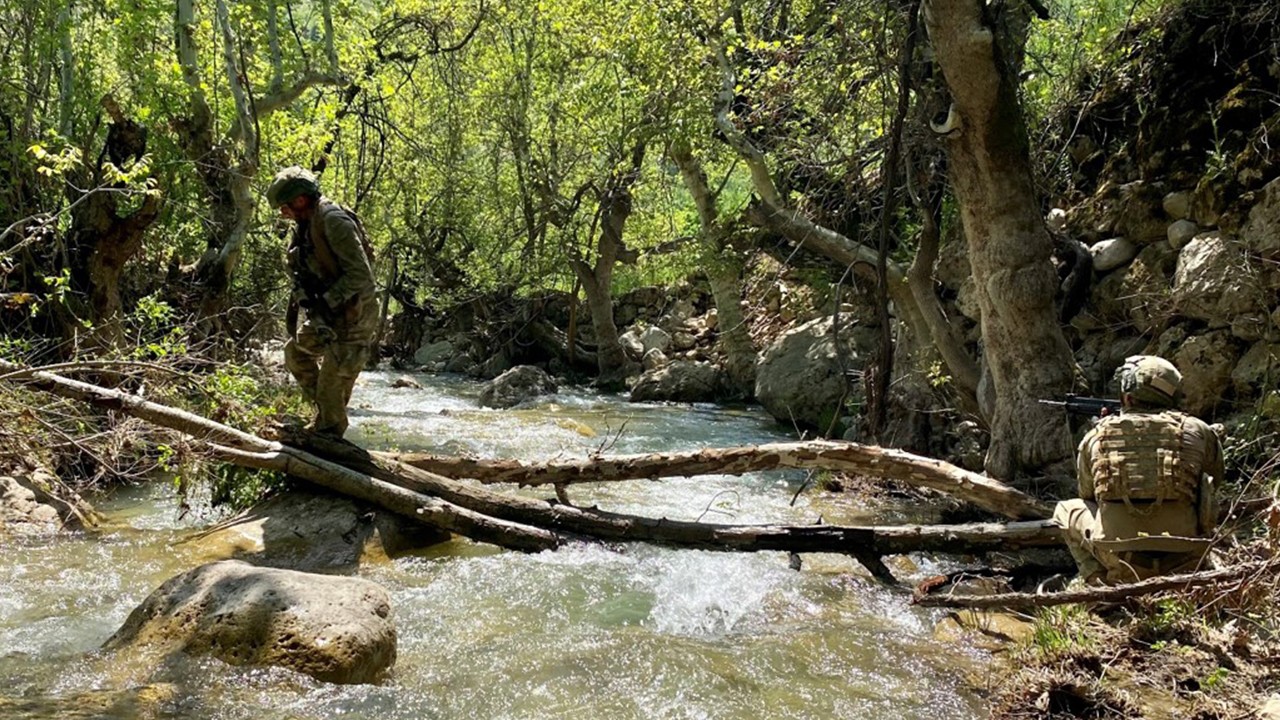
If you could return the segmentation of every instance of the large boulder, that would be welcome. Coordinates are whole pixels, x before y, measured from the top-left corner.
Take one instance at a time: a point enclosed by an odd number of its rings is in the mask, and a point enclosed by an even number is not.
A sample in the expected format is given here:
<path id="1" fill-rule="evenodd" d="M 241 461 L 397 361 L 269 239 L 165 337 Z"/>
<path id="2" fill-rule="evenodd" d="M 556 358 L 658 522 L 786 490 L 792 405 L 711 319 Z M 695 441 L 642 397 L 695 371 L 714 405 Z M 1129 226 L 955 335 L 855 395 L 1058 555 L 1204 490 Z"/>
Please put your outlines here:
<path id="1" fill-rule="evenodd" d="M 640 340 L 641 329 L 637 328 L 633 328 L 620 335 L 619 342 L 629 359 L 639 361 L 647 354 L 644 344 Z"/>
<path id="2" fill-rule="evenodd" d="M 211 655 L 231 665 L 268 665 L 288 668 L 334 684 L 376 682 L 395 662 L 397 637 L 387 593 L 381 586 L 360 578 L 304 573 L 290 570 L 257 567 L 237 560 L 206 564 L 166 581 L 129 615 L 122 627 L 103 645 L 106 650 L 137 654 L 145 658 L 160 658 L 179 651 L 194 655 Z"/>
<path id="3" fill-rule="evenodd" d="M 644 372 L 632 389 L 630 397 L 632 401 L 710 402 L 718 399 L 724 394 L 726 385 L 723 371 L 712 363 L 681 360 Z"/>
<path id="4" fill-rule="evenodd" d="M 1280 386 L 1280 343 L 1257 342 L 1247 351 L 1232 371 L 1231 377 L 1237 397 L 1252 397 L 1264 390 L 1272 389 Z"/>
<path id="5" fill-rule="evenodd" d="M 1250 211 L 1246 221 L 1240 230 L 1240 239 L 1245 248 L 1253 252 L 1268 256 L 1280 255 L 1280 177 L 1266 185 L 1259 194 L 1260 198 Z"/>
<path id="6" fill-rule="evenodd" d="M 1174 306 L 1179 313 L 1187 317 L 1207 322 L 1212 327 L 1222 327 L 1230 325 L 1233 318 L 1256 311 L 1261 304 L 1255 274 L 1245 254 L 1234 239 L 1215 232 L 1208 232 L 1197 236 L 1179 252 L 1173 291 Z"/>
<path id="7" fill-rule="evenodd" d="M 1170 276 L 1174 271 L 1177 255 L 1164 243 L 1145 246 L 1133 261 L 1123 268 L 1106 275 L 1093 287 L 1090 307 L 1106 324 L 1129 324 L 1145 332 L 1160 324 L 1167 315 L 1170 302 Z"/>
<path id="8" fill-rule="evenodd" d="M 781 335 L 762 355 L 757 367 L 756 398 L 774 417 L 787 424 L 795 423 L 824 432 L 831 426 L 832 419 L 844 413 L 839 403 L 847 394 L 849 383 L 845 373 L 862 369 L 863 359 L 876 344 L 878 333 L 872 328 L 842 324 L 838 333 L 833 333 L 833 322 L 831 316 L 825 316 L 799 326 Z"/>
<path id="9" fill-rule="evenodd" d="M 362 563 L 381 562 L 412 553 L 451 538 L 448 533 L 383 510 L 365 506 L 347 497 L 301 489 L 280 493 L 257 504 L 244 513 L 201 533 L 184 544 L 199 562 L 232 559 L 246 560 L 261 565 L 309 571 L 330 571 L 354 568 Z"/>
<path id="10" fill-rule="evenodd" d="M 641 356 L 653 350 L 658 350 L 665 353 L 671 348 L 672 342 L 672 336 L 667 331 L 655 326 L 645 328 L 639 334 L 638 339 L 643 348 L 643 352 Z"/>
<path id="11" fill-rule="evenodd" d="M 446 363 L 455 353 L 454 344 L 448 340 L 441 340 L 436 342 L 423 344 L 414 354 L 414 362 L 421 367 L 438 363 Z"/>
<path id="12" fill-rule="evenodd" d="M 542 369 L 533 366 L 521 365 L 510 369 L 484 385 L 479 396 L 479 403 L 484 407 L 509 408 L 543 395 L 558 393 L 558 386 L 554 379 Z"/>
<path id="13" fill-rule="evenodd" d="M 1224 398 L 1224 394 L 1232 387 L 1232 372 L 1240 356 L 1240 346 L 1228 330 L 1213 331 L 1191 337 L 1183 327 L 1173 327 L 1162 334 L 1157 343 L 1157 354 L 1170 359 L 1183 375 L 1183 409 L 1191 414 L 1202 416 L 1211 414 Z"/>

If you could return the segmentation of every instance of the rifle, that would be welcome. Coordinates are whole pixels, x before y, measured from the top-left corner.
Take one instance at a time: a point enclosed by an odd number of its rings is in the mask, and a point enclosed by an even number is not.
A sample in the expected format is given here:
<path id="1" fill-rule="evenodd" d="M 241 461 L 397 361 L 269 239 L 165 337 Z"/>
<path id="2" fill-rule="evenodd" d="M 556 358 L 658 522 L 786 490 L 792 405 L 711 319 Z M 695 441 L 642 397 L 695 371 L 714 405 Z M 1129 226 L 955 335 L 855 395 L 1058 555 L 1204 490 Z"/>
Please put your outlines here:
<path id="1" fill-rule="evenodd" d="M 1101 417 L 1105 415 L 1113 415 L 1119 413 L 1122 407 L 1121 401 L 1117 399 L 1100 398 L 1080 396 L 1068 393 L 1063 401 L 1049 400 L 1038 400 L 1042 404 L 1063 407 L 1068 413 L 1092 417 Z"/>

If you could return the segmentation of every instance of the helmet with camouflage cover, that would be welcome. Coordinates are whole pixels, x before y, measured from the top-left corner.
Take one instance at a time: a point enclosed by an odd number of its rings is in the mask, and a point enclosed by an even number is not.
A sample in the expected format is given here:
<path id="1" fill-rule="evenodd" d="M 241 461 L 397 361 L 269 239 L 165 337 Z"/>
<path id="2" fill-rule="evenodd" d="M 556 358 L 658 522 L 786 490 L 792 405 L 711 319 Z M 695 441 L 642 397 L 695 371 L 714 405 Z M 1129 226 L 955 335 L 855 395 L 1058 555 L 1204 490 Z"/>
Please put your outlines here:
<path id="1" fill-rule="evenodd" d="M 314 174 L 299 166 L 290 166 L 277 173 L 268 187 L 266 193 L 267 200 L 273 208 L 278 208 L 303 195 L 317 197 L 321 194 L 318 182 Z"/>
<path id="2" fill-rule="evenodd" d="M 1181 374 L 1173 364 L 1160 357 L 1148 355 L 1135 355 L 1127 358 L 1119 371 L 1121 393 L 1130 396 L 1136 403 L 1165 408 L 1173 408 L 1180 397 L 1182 378 Z"/>

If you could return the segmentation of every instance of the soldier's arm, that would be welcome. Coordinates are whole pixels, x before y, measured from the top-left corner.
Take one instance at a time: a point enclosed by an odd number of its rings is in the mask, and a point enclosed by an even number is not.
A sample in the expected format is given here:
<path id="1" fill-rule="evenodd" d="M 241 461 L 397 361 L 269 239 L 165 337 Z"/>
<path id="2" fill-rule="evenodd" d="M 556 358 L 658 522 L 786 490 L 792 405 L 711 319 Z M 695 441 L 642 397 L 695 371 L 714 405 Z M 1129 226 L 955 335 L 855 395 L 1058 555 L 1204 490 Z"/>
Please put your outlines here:
<path id="1" fill-rule="evenodd" d="M 347 213 L 339 210 L 324 213 L 322 220 L 325 236 L 338 267 L 339 273 L 337 279 L 325 293 L 324 298 L 329 307 L 336 310 L 346 304 L 351 298 L 364 291 L 372 290 L 374 283 L 372 272 L 361 242 L 354 222 Z"/>
<path id="2" fill-rule="evenodd" d="M 1092 464 L 1092 441 L 1095 435 L 1095 431 L 1091 429 L 1080 443 L 1077 454 L 1077 475 L 1079 494 L 1082 499 L 1090 501 L 1095 500 L 1095 491 Z"/>

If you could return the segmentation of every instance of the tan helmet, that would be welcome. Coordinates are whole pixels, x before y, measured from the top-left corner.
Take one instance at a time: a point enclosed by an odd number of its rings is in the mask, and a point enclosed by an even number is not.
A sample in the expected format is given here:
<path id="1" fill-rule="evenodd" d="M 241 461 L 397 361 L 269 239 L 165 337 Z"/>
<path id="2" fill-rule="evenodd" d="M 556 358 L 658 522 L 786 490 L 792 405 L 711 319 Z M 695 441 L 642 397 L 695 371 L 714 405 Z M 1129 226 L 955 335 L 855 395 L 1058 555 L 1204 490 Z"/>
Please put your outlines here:
<path id="1" fill-rule="evenodd" d="M 1172 363 L 1160 357 L 1148 355 L 1135 355 L 1127 358 L 1119 371 L 1121 393 L 1132 397 L 1136 402 L 1163 407 L 1172 407 L 1176 405 L 1181 393 L 1182 375 Z"/>
<path id="2" fill-rule="evenodd" d="M 317 179 L 313 173 L 299 166 L 292 166 L 283 169 L 277 173 L 268 187 L 266 193 L 267 200 L 273 208 L 278 208 L 290 202 L 301 195 L 320 196 L 320 190 Z"/>

